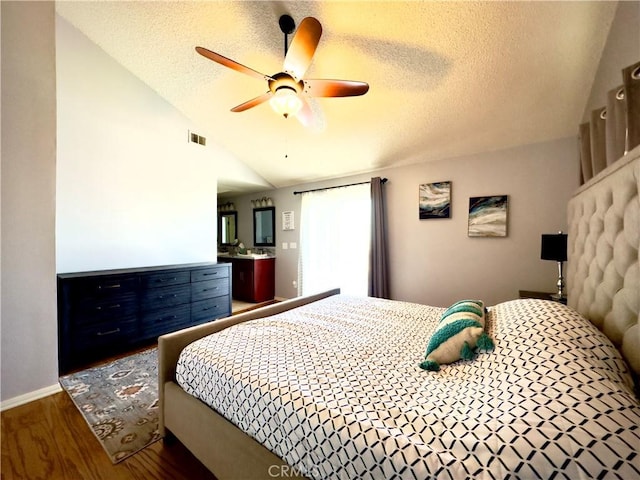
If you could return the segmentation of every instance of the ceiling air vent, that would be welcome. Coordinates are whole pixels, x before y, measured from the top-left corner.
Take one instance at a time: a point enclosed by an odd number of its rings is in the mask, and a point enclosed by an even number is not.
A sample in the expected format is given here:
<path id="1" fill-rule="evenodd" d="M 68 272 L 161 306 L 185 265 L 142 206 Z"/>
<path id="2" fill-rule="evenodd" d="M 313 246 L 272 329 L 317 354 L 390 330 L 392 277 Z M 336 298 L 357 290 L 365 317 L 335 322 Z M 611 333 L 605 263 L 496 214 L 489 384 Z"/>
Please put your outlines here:
<path id="1" fill-rule="evenodd" d="M 200 144 L 198 145 L 206 146 L 206 139 L 205 137 L 192 132 L 189 132 L 189 138 L 190 142 Z"/>

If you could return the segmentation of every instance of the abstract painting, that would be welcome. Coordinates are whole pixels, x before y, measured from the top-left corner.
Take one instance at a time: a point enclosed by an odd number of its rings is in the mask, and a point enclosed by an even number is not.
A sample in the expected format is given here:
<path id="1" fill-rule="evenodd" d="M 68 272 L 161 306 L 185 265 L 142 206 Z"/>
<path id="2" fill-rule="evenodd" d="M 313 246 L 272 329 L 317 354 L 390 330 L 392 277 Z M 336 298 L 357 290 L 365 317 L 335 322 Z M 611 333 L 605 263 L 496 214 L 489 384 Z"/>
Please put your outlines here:
<path id="1" fill-rule="evenodd" d="M 451 202 L 451 181 L 439 182 L 419 185 L 419 219 L 450 218 Z"/>
<path id="2" fill-rule="evenodd" d="M 508 195 L 495 196 L 471 197 L 469 203 L 468 236 L 473 237 L 507 237 L 507 207 Z"/>

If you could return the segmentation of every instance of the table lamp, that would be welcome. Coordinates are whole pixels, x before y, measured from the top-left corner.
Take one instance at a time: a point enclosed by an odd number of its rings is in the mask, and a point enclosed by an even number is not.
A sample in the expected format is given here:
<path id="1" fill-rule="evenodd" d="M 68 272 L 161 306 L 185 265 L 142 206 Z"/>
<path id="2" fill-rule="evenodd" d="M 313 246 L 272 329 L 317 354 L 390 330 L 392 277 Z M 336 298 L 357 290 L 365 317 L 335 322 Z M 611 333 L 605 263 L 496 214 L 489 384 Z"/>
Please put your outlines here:
<path id="1" fill-rule="evenodd" d="M 557 293 L 552 295 L 553 299 L 558 301 L 566 298 L 564 291 L 563 262 L 567 260 L 567 234 L 563 234 L 561 231 L 557 234 L 543 234 L 541 240 L 541 259 L 546 260 L 552 260 L 558 262 L 558 273 L 559 277 L 557 283 Z"/>

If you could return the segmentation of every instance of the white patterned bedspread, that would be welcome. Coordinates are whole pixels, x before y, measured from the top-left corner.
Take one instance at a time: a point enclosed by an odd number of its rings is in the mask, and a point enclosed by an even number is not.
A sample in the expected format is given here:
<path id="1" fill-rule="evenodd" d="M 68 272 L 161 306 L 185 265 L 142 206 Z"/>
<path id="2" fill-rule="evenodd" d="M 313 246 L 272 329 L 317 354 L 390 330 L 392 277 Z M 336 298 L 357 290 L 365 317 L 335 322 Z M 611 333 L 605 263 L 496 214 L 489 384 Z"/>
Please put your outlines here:
<path id="1" fill-rule="evenodd" d="M 409 303 L 338 295 L 282 314 L 237 325 L 194 342 L 182 352 L 177 368 L 177 381 L 185 391 L 199 398 L 308 477 L 345 479 L 440 478 L 538 478 L 545 479 L 640 478 L 640 402 L 634 397 L 626 366 L 613 346 L 594 326 L 566 306 L 544 300 L 517 300 L 496 305 L 487 316 L 487 330 L 497 346 L 493 352 L 480 352 L 474 360 L 444 365 L 438 373 L 419 369 L 428 339 L 444 309 Z"/>

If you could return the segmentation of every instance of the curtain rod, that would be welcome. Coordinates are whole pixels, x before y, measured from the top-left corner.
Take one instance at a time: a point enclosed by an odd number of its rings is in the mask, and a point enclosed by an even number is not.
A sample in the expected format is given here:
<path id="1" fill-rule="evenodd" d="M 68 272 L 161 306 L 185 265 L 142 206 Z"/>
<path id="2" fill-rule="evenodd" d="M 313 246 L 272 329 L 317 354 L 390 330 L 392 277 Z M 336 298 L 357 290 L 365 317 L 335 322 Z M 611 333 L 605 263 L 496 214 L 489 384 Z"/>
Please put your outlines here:
<path id="1" fill-rule="evenodd" d="M 358 185 L 367 184 L 372 182 L 369 181 L 365 181 L 361 182 L 353 183 L 350 184 L 340 185 L 328 187 L 313 189 L 301 191 L 294 191 L 293 194 L 296 195 L 311 192 L 340 188 Z M 385 183 L 389 180 L 386 178 L 382 178 L 381 183 Z"/>

